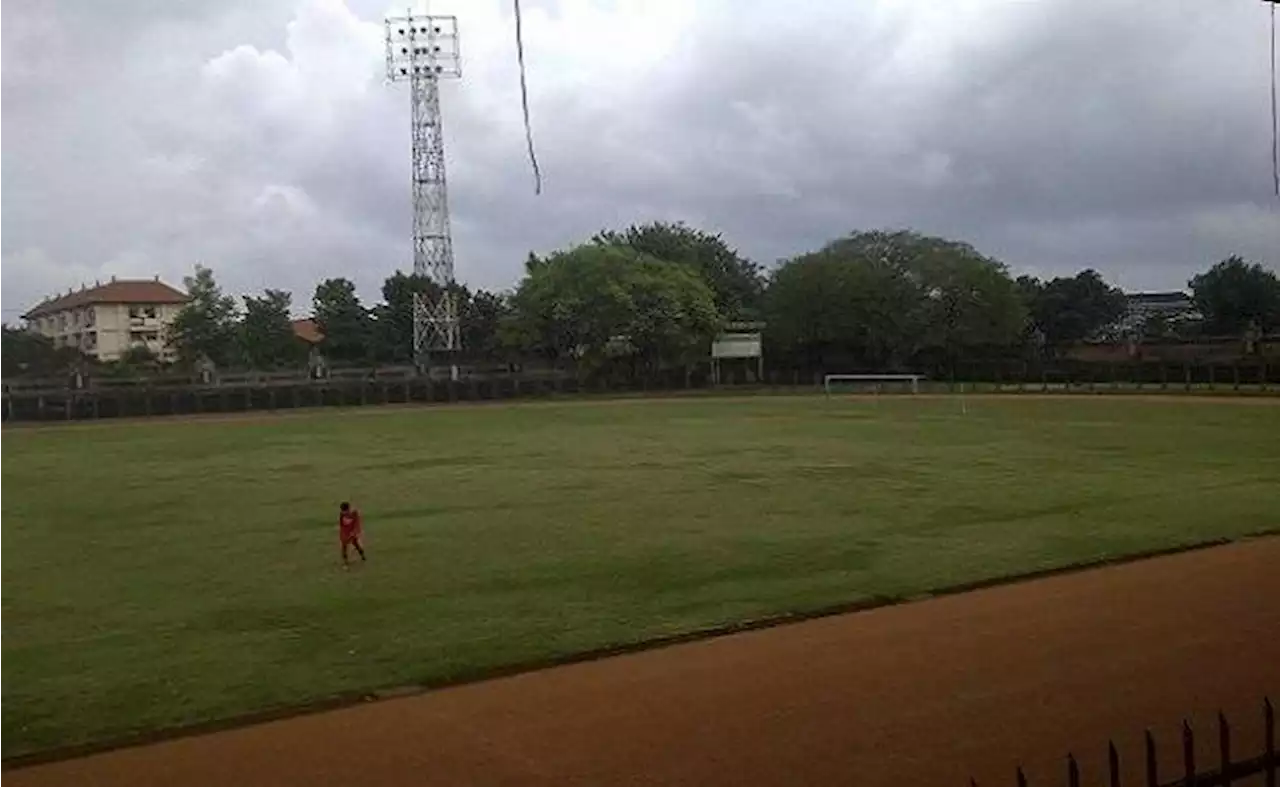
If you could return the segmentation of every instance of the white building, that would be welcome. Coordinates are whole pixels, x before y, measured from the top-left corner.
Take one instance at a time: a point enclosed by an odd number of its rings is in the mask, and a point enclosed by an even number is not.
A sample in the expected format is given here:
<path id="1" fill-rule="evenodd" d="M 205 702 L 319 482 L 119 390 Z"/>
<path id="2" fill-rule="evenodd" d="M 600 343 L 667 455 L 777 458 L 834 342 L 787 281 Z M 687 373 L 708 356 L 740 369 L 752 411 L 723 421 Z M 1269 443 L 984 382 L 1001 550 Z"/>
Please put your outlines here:
<path id="1" fill-rule="evenodd" d="M 188 299 L 184 293 L 158 280 L 118 280 L 114 278 L 109 282 L 47 299 L 23 315 L 29 329 L 50 338 L 57 347 L 72 347 L 101 361 L 117 360 L 129 347 L 142 345 L 166 361 L 174 357 L 165 340 L 168 327 Z"/>

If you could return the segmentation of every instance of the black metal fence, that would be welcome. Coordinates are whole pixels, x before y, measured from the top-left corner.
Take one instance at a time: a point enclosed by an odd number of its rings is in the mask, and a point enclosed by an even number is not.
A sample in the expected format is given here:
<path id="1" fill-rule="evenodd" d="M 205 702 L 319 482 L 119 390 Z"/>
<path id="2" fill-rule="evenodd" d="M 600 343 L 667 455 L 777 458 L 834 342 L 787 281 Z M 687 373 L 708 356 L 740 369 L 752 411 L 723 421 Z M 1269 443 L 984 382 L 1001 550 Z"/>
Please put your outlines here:
<path id="1" fill-rule="evenodd" d="M 1161 781 L 1155 736 L 1149 729 L 1144 733 L 1143 787 L 1229 787 L 1235 783 L 1261 776 L 1266 787 L 1276 787 L 1280 760 L 1277 756 L 1275 734 L 1275 712 L 1269 697 L 1263 703 L 1263 745 L 1259 754 L 1242 759 L 1233 759 L 1232 728 L 1225 716 L 1220 711 L 1217 720 L 1218 760 L 1203 771 L 1197 768 L 1195 733 L 1190 723 L 1184 720 L 1181 729 L 1181 774 Z M 1110 787 L 1122 787 L 1120 754 L 1114 741 L 1108 741 L 1106 784 Z M 1079 787 L 1083 784 L 1102 784 L 1099 780 L 1082 781 L 1081 767 L 1074 755 L 1068 753 L 1066 761 L 1066 782 L 1069 787 Z M 1017 787 L 1029 787 L 1029 782 L 1022 768 L 1018 766 L 1015 775 Z M 977 781 L 971 778 L 969 787 L 977 787 Z"/>
<path id="2" fill-rule="evenodd" d="M 708 389 L 706 378 L 688 375 L 623 383 L 610 380 L 582 380 L 568 374 L 539 374 L 471 375 L 462 380 L 435 379 L 424 376 L 364 374 L 317 380 L 302 378 L 247 379 L 247 375 L 205 383 L 188 381 L 138 381 L 129 385 L 115 379 L 85 386 L 0 384 L 0 422 L 85 421 L 103 418 L 129 418 L 285 411 L 306 408 L 375 406 L 379 404 L 438 404 L 544 398 L 562 395 L 642 393 Z"/>
<path id="3" fill-rule="evenodd" d="M 1197 389 L 1224 390 L 1254 387 L 1280 387 L 1280 363 L 1255 362 L 1245 363 L 1175 363 L 1134 361 L 1122 363 L 1064 362 L 1050 365 L 1027 363 L 997 363 L 962 365 L 947 372 L 942 379 L 1001 383 L 1030 387 L 1034 386 L 1080 388 L 1103 390 L 1113 387 L 1133 386 L 1151 390 L 1190 390 Z"/>
<path id="4" fill-rule="evenodd" d="M 490 401 L 567 395 L 647 393 L 693 391 L 760 391 L 795 392 L 821 390 L 825 373 L 877 373 L 885 371 L 842 368 L 827 370 L 766 370 L 762 378 L 756 368 L 729 366 L 716 386 L 705 367 L 680 368 L 638 377 L 584 376 L 573 370 L 551 369 L 468 373 L 458 380 L 421 375 L 405 368 L 349 369 L 318 380 L 292 372 L 236 374 L 205 381 L 183 378 L 5 381 L 2 414 L 5 422 L 66 421 L 221 413 L 264 412 L 305 408 Z M 920 389 L 926 392 L 1007 393 L 1066 392 L 1226 392 L 1280 394 L 1280 364 L 1192 365 L 1144 364 L 1079 364 L 1044 366 L 1020 363 L 969 365 L 926 380 Z"/>

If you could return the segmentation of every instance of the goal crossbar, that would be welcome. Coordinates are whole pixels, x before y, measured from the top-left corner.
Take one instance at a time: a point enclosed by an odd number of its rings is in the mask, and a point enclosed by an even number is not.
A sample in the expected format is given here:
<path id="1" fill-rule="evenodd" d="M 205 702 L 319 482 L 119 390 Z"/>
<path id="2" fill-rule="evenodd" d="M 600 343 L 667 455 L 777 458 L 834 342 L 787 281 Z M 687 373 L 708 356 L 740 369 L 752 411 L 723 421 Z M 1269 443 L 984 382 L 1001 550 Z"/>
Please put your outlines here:
<path id="1" fill-rule="evenodd" d="M 912 393 L 919 393 L 919 381 L 926 378 L 922 375 L 908 374 L 826 374 L 824 378 L 824 390 L 828 396 L 832 391 L 831 386 L 833 382 L 908 382 Z"/>

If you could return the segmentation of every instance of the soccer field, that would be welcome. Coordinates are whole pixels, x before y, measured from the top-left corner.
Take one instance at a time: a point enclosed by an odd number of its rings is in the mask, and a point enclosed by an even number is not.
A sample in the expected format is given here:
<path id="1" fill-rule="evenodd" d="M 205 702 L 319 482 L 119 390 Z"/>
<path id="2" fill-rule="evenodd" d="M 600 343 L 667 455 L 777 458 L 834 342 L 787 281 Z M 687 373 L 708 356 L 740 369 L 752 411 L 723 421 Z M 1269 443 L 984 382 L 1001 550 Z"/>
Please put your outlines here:
<path id="1" fill-rule="evenodd" d="M 321 412 L 258 419 L 145 422 L 4 431 L 3 728 L 6 755 L 308 702 L 351 691 L 459 679 L 491 668 L 753 618 L 875 596 L 902 596 L 964 582 L 1207 539 L 1258 532 L 1280 524 L 1273 483 L 1280 460 L 1280 405 L 1232 400 L 996 397 L 960 399 L 903 396 L 868 399 L 797 397 L 595 402 Z M 370 563 L 343 573 L 337 563 L 336 505 L 352 499 L 365 513 Z"/>

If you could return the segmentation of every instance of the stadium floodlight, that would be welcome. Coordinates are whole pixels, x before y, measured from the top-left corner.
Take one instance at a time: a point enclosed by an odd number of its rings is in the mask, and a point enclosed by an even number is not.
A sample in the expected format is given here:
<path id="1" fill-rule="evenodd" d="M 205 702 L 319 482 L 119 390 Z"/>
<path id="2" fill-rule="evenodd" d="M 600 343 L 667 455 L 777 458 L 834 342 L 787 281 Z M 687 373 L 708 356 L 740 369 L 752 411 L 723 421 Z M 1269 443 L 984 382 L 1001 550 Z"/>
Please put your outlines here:
<path id="1" fill-rule="evenodd" d="M 461 77 L 460 47 L 456 17 L 411 12 L 385 19 L 386 73 L 388 81 L 410 83 L 412 156 L 413 272 L 435 283 L 437 292 L 415 295 L 413 306 L 413 350 L 416 363 L 425 370 L 430 351 L 452 353 L 461 349 L 457 305 L 453 295 L 454 265 L 449 216 L 439 89 L 440 79 Z M 457 378 L 457 366 L 452 365 L 452 377 Z"/>

